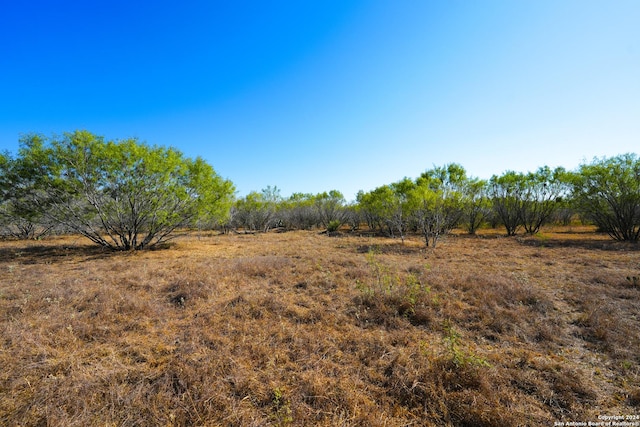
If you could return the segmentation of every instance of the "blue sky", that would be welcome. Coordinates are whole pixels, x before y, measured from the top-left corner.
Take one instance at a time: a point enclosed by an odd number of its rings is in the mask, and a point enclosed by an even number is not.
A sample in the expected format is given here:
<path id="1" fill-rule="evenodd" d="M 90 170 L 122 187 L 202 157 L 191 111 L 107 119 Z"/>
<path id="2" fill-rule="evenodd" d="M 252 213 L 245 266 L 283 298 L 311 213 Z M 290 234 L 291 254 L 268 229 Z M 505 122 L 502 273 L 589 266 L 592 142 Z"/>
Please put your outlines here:
<path id="1" fill-rule="evenodd" d="M 294 192 L 319 192 L 338 189 L 352 200 L 358 190 L 367 190 L 408 177 L 414 178 L 428 168 L 457 161 L 472 175 L 483 178 L 509 170 L 528 171 L 543 165 L 572 168 L 595 157 L 640 151 L 640 1 L 502 0 L 271 1 L 95 2 L 53 0 L 5 3 L 0 11 L 0 150 L 17 151 L 20 134 L 35 132 L 49 136 L 83 128 L 111 139 L 136 137 L 149 143 L 177 147 L 190 157 L 203 156 L 221 175 L 234 181 L 240 195 L 275 184 L 285 197 Z"/>

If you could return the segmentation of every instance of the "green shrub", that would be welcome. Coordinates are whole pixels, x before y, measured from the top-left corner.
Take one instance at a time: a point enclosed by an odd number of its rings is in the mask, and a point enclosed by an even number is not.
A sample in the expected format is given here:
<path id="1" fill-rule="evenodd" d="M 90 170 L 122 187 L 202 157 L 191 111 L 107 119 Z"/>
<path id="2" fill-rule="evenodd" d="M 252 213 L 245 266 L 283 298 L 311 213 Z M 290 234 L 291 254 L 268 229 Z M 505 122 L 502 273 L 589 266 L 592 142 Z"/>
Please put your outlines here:
<path id="1" fill-rule="evenodd" d="M 339 220 L 333 220 L 329 222 L 327 227 L 327 231 L 331 233 L 338 231 L 338 230 L 342 224 L 341 223 Z"/>

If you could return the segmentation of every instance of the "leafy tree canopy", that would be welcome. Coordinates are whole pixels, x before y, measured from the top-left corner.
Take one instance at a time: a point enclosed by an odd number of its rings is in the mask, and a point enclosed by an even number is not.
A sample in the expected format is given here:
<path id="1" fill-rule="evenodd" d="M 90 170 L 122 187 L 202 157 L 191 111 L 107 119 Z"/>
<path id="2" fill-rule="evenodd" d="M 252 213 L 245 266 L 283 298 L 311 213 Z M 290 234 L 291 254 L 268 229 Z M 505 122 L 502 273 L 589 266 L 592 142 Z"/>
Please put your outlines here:
<path id="1" fill-rule="evenodd" d="M 21 141 L 20 157 L 23 161 L 23 175 L 30 177 L 33 183 L 30 187 L 28 197 L 51 220 L 83 235 L 99 245 L 118 250 L 143 249 L 167 241 L 177 228 L 192 225 L 197 219 L 208 218 L 222 219 L 227 215 L 234 191 L 233 184 L 217 175 L 212 167 L 201 158 L 191 159 L 184 157 L 177 149 L 151 146 L 134 139 L 110 141 L 86 131 L 77 131 L 48 139 L 35 135 L 28 136 Z"/>
<path id="2" fill-rule="evenodd" d="M 609 158 L 595 158 L 591 164 L 582 164 L 579 168 L 579 172 L 574 175 L 573 184 L 574 197 L 582 211 L 604 231 L 617 240 L 632 241 L 637 242 L 640 238 L 640 160 L 636 154 L 624 154 Z"/>

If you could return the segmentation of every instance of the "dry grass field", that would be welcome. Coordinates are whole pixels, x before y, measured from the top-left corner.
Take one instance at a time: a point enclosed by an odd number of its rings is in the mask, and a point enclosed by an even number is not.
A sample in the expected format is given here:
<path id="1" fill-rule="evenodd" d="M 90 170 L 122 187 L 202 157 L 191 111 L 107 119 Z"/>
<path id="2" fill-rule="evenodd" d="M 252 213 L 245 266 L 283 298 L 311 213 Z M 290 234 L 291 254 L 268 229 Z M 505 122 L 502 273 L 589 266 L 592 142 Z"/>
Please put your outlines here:
<path id="1" fill-rule="evenodd" d="M 640 415 L 640 251 L 638 245 L 619 244 L 584 227 L 549 229 L 534 237 L 502 238 L 501 231 L 485 230 L 477 237 L 455 234 L 443 239 L 435 250 L 425 248 L 421 238 L 409 238 L 403 245 L 399 240 L 346 234 L 332 237 L 311 231 L 247 235 L 187 234 L 160 250 L 113 254 L 89 245 L 79 237 L 58 237 L 36 242 L 0 241 L 0 426 L 48 426 L 486 426 L 553 425 L 555 421 L 596 422 L 602 415 Z"/>

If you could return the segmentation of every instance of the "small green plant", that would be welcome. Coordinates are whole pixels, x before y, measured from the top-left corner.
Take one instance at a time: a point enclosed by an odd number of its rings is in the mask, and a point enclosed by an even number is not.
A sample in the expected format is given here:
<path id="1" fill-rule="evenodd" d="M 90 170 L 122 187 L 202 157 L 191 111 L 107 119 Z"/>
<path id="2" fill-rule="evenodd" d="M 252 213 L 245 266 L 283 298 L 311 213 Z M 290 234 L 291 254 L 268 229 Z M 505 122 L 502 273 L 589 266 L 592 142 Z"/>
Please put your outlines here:
<path id="1" fill-rule="evenodd" d="M 548 235 L 541 233 L 539 233 L 535 235 L 535 239 L 540 243 L 540 247 L 545 247 L 548 243 L 550 241 L 550 237 Z"/>
<path id="2" fill-rule="evenodd" d="M 328 223 L 327 230 L 330 233 L 337 232 L 341 225 L 341 222 L 338 220 L 333 220 Z"/>
<path id="3" fill-rule="evenodd" d="M 460 335 L 451 325 L 449 321 L 445 321 L 444 327 L 446 336 L 443 339 L 446 351 L 448 356 L 457 368 L 462 368 L 466 366 L 490 366 L 487 360 L 481 357 L 479 357 L 460 348 Z"/>
<path id="4" fill-rule="evenodd" d="M 370 281 L 356 281 L 356 287 L 361 293 L 366 301 L 371 301 L 375 298 L 380 303 L 394 309 L 397 314 L 406 316 L 411 320 L 416 314 L 417 307 L 422 303 L 428 301 L 427 297 L 431 291 L 429 287 L 424 285 L 415 273 L 410 273 L 405 276 L 401 275 L 397 270 L 390 267 L 379 260 L 375 250 L 370 250 L 366 255 L 366 259 L 373 277 Z"/>
<path id="5" fill-rule="evenodd" d="M 404 298 L 410 306 L 410 313 L 413 314 L 415 313 L 415 306 L 421 299 L 424 295 L 430 293 L 430 289 L 428 286 L 424 286 L 414 274 L 409 274 L 403 283 L 403 288 Z"/>
<path id="6" fill-rule="evenodd" d="M 440 306 L 441 305 L 441 301 L 439 296 L 436 294 L 431 298 L 431 302 L 432 306 L 436 308 Z"/>
<path id="7" fill-rule="evenodd" d="M 290 405 L 288 400 L 285 395 L 285 390 L 280 387 L 276 387 L 273 391 L 272 406 L 273 412 L 271 417 L 274 422 L 276 426 L 286 426 L 290 425 L 293 421 Z"/>
<path id="8" fill-rule="evenodd" d="M 367 262 L 375 276 L 375 286 L 376 290 L 379 290 L 386 294 L 390 294 L 399 281 L 398 277 L 393 275 L 390 268 L 379 261 L 376 256 L 376 251 L 370 250 L 366 255 Z"/>
<path id="9" fill-rule="evenodd" d="M 621 363 L 621 365 L 622 369 L 626 371 L 631 369 L 634 365 L 630 360 L 623 360 Z"/>
<path id="10" fill-rule="evenodd" d="M 424 340 L 420 340 L 418 343 L 418 346 L 420 354 L 425 357 L 430 357 L 434 354 L 428 342 Z"/>
<path id="11" fill-rule="evenodd" d="M 356 280 L 356 289 L 357 289 L 365 296 L 369 298 L 369 297 L 373 297 L 375 293 L 375 290 L 368 284 L 359 280 Z"/>
<path id="12" fill-rule="evenodd" d="M 636 287 L 640 286 L 640 276 L 627 276 L 626 279 L 631 285 L 631 286 Z"/>

